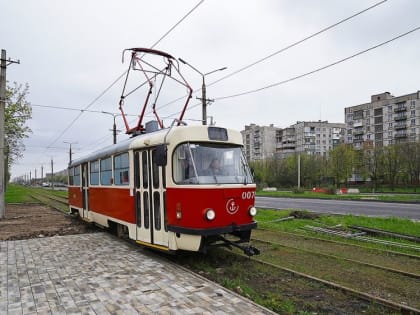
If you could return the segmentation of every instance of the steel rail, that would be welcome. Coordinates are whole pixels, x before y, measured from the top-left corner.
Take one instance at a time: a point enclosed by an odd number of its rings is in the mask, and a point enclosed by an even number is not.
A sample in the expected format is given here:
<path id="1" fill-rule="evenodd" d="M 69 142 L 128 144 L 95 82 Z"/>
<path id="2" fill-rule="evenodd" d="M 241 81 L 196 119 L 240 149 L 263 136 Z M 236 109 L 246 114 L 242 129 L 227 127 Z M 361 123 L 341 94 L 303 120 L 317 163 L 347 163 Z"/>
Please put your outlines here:
<path id="1" fill-rule="evenodd" d="M 420 274 L 413 273 L 397 269 L 387 267 L 370 263 L 365 262 L 344 257 L 336 256 L 337 255 L 328 254 L 317 251 L 310 250 L 297 247 L 283 244 L 275 242 L 252 237 L 251 239 L 258 242 L 276 245 L 282 247 L 289 248 L 317 255 L 346 261 L 375 268 L 390 272 L 400 274 L 409 277 L 413 278 L 420 279 Z"/>
<path id="2" fill-rule="evenodd" d="M 67 202 L 66 202 L 52 198 L 49 196 L 41 194 L 35 194 L 33 193 L 29 195 L 34 199 L 37 200 L 43 204 L 44 204 L 66 215 L 68 215 L 65 210 L 64 210 L 55 204 L 48 202 L 48 200 L 53 200 L 63 205 L 67 205 Z"/>
<path id="3" fill-rule="evenodd" d="M 309 230 L 311 231 L 329 234 L 346 238 L 359 240 L 374 243 L 390 246 L 398 247 L 402 248 L 406 248 L 415 250 L 420 251 L 420 246 L 409 244 L 378 239 L 373 238 L 371 237 L 361 236 L 357 234 L 356 235 L 352 235 L 345 232 L 339 231 L 334 230 L 329 228 L 324 228 L 313 226 L 305 226 L 304 228 Z"/>
<path id="4" fill-rule="evenodd" d="M 399 311 L 403 313 L 408 313 L 420 314 L 420 309 L 418 309 L 408 306 L 394 302 L 366 293 L 329 281 L 300 272 L 295 270 L 270 263 L 254 257 L 253 260 L 259 263 L 291 273 L 295 275 L 315 281 L 341 291 L 347 293 L 369 302 L 374 302 L 386 307 Z M 235 254 L 246 257 L 244 255 L 239 253 L 235 253 Z"/>
<path id="5" fill-rule="evenodd" d="M 405 253 L 396 251 L 378 248 L 374 248 L 357 244 L 355 244 L 347 242 L 343 242 L 335 240 L 328 239 L 312 236 L 305 234 L 301 234 L 283 231 L 277 231 L 266 229 L 261 228 L 259 227 L 257 231 L 266 231 L 294 236 L 302 238 L 306 238 L 316 240 L 338 244 L 340 245 L 351 246 L 359 247 L 359 248 L 383 252 L 401 256 L 408 257 L 416 259 L 420 259 L 419 255 Z M 308 231 L 302 230 L 306 232 Z"/>

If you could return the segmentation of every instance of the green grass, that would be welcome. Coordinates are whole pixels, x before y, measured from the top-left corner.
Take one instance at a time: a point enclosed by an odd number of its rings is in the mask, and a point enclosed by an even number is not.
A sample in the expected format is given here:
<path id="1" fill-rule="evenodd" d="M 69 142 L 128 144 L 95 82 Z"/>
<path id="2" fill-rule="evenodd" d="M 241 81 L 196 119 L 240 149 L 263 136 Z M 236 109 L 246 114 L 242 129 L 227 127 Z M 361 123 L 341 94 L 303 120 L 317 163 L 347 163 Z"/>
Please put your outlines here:
<path id="1" fill-rule="evenodd" d="M 32 198 L 30 196 L 31 193 L 39 191 L 56 196 L 63 197 L 69 196 L 67 190 L 57 190 L 47 189 L 34 187 L 22 186 L 24 185 L 9 184 L 6 191 L 5 198 L 5 203 L 28 203 L 36 201 Z"/>
<path id="2" fill-rule="evenodd" d="M 303 193 L 295 193 L 287 191 L 277 191 L 271 192 L 261 191 L 257 191 L 257 196 L 277 197 L 300 198 L 315 198 L 319 199 L 348 200 L 358 200 L 371 199 L 381 201 L 408 202 L 420 202 L 420 193 L 414 194 L 402 194 L 398 193 L 380 194 L 382 193 L 374 194 L 344 194 L 340 195 L 320 193 L 315 193 L 310 191 L 306 191 Z"/>
<path id="3" fill-rule="evenodd" d="M 62 197 L 63 197 L 67 198 L 68 196 L 68 191 L 66 190 L 57 190 L 47 189 L 43 189 L 47 192 L 55 196 Z"/>
<path id="4" fill-rule="evenodd" d="M 390 218 L 383 218 L 347 215 L 321 215 L 317 218 L 313 219 L 297 219 L 286 221 L 274 221 L 278 219 L 288 217 L 292 211 L 286 210 L 279 210 L 259 209 L 256 219 L 258 221 L 259 227 L 274 230 L 292 232 L 302 228 L 306 225 L 321 226 L 330 226 L 341 225 L 344 227 L 348 227 L 352 225 L 356 225 L 374 228 L 381 229 L 398 233 L 420 236 L 420 223 L 405 219 L 392 217 Z"/>
<path id="5" fill-rule="evenodd" d="M 30 197 L 30 193 L 33 188 L 26 187 L 21 185 L 9 184 L 6 191 L 5 196 L 5 202 L 8 203 L 27 203 L 35 201 Z"/>

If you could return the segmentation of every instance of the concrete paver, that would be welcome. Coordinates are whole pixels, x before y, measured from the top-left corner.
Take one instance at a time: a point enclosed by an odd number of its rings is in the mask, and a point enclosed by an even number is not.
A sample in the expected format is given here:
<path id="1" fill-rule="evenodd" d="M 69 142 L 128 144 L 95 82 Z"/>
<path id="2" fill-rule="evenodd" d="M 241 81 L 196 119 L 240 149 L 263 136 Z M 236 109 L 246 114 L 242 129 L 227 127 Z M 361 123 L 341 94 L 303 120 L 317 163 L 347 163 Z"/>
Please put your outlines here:
<path id="1" fill-rule="evenodd" d="M 0 242 L 0 314 L 155 314 L 272 314 L 271 312 L 213 283 L 186 271 L 175 265 L 147 254 L 129 244 L 106 233 L 92 233 L 75 235 Z"/>

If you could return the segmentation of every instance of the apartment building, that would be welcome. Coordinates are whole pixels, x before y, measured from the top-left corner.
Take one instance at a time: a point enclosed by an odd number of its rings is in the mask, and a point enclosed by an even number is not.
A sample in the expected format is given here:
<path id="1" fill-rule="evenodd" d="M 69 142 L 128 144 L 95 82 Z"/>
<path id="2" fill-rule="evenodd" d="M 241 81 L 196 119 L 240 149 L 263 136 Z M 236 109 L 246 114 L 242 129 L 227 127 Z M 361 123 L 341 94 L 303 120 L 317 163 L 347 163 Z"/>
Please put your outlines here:
<path id="1" fill-rule="evenodd" d="M 245 153 L 248 161 L 262 160 L 270 158 L 273 158 L 275 152 L 276 144 L 276 131 L 278 128 L 274 127 L 272 123 L 270 126 L 259 126 L 255 124 L 245 125 L 245 130 L 241 131 L 245 148 Z"/>
<path id="2" fill-rule="evenodd" d="M 400 143 L 420 141 L 420 91 L 406 95 L 395 97 L 388 92 L 383 93 L 371 96 L 371 102 L 345 108 L 345 120 L 346 128 L 345 143 L 353 144 L 355 148 L 359 149 L 365 146 L 385 146 L 393 144 Z"/>
<path id="3" fill-rule="evenodd" d="M 249 161 L 271 158 L 281 159 L 296 153 L 304 153 L 323 156 L 327 155 L 329 151 L 342 142 L 342 138 L 345 132 L 345 123 L 328 123 L 328 121 L 311 121 L 309 122 L 300 122 L 285 128 L 279 128 L 272 125 L 265 127 L 258 126 L 254 124 L 245 127 L 245 130 L 241 132 L 244 140 L 246 156 Z"/>
<path id="4" fill-rule="evenodd" d="M 327 156 L 329 150 L 333 149 L 342 142 L 342 138 L 345 132 L 345 123 L 331 123 L 319 120 L 320 121 L 299 122 L 287 128 L 282 129 L 278 131 L 276 150 L 276 154 L 278 158 L 284 158 L 291 154 L 298 152 L 313 155 Z"/>

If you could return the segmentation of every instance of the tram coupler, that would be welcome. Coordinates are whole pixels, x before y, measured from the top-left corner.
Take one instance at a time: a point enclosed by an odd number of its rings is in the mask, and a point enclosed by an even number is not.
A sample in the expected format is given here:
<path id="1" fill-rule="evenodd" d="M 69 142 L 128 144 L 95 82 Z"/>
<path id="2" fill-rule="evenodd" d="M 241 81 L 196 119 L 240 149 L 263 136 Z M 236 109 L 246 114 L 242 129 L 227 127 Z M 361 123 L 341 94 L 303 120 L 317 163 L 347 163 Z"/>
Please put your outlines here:
<path id="1" fill-rule="evenodd" d="M 250 245 L 246 246 L 243 246 L 235 242 L 233 242 L 221 236 L 220 235 L 220 239 L 224 241 L 226 246 L 228 246 L 230 249 L 232 246 L 240 249 L 244 252 L 244 254 L 250 257 L 254 255 L 258 255 L 260 254 L 260 250 L 255 247 Z"/>

